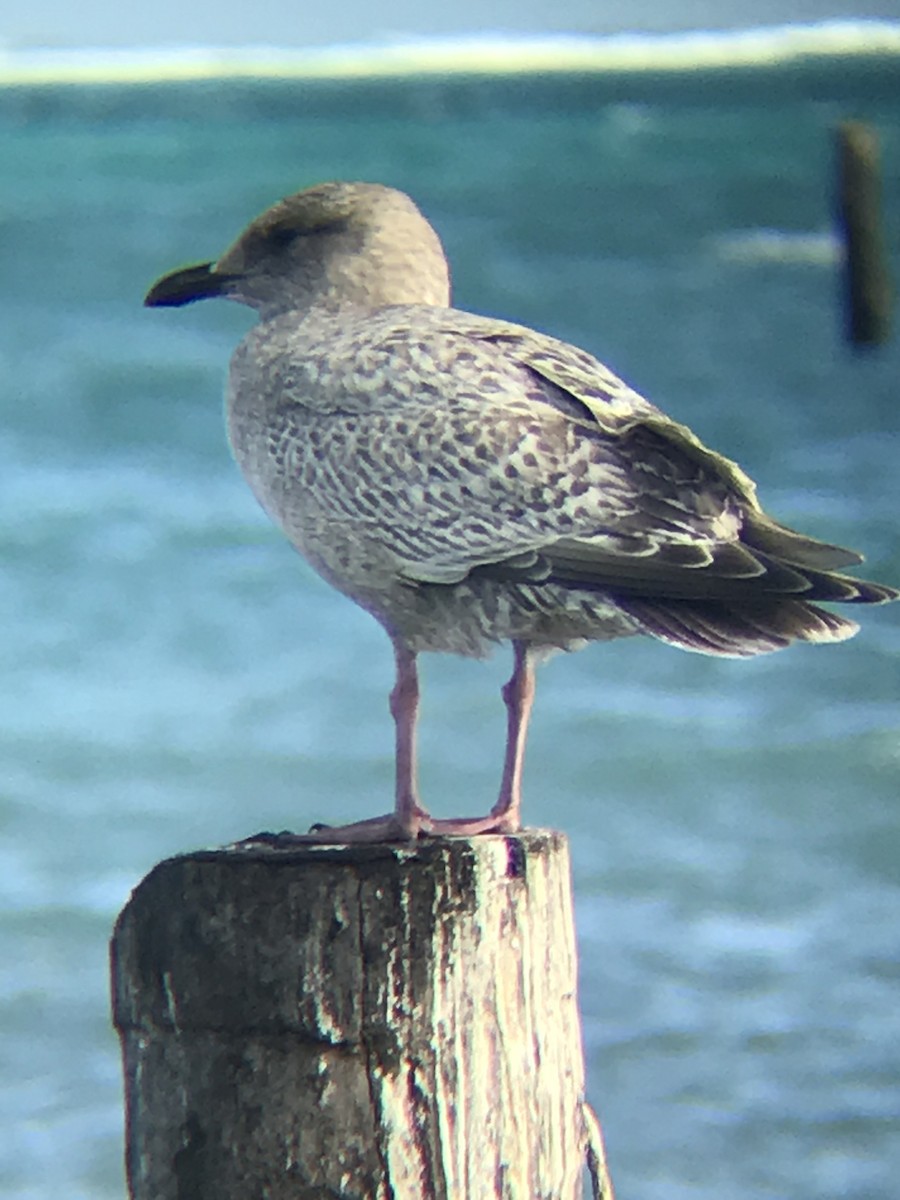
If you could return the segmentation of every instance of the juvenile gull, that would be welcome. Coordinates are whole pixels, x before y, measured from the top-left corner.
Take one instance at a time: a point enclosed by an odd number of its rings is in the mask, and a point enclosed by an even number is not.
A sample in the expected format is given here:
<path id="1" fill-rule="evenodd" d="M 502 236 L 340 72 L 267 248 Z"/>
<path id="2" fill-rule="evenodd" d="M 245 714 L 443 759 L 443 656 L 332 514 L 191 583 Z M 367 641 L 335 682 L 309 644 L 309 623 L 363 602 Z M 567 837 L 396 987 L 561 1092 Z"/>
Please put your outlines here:
<path id="1" fill-rule="evenodd" d="M 228 431 L 235 457 L 259 501 L 317 572 L 377 618 L 392 640 L 397 666 L 390 707 L 396 724 L 396 792 L 394 813 L 301 837 L 333 842 L 519 829 L 521 774 L 536 662 L 548 652 L 640 633 L 704 654 L 744 657 L 781 649 L 794 641 L 837 642 L 852 636 L 858 626 L 814 602 L 880 603 L 897 597 L 895 590 L 838 573 L 862 556 L 791 531 L 763 513 L 748 475 L 648 402 L 588 353 L 530 329 L 452 309 L 448 267 L 437 235 L 406 194 L 377 184 L 325 183 L 286 198 L 258 217 L 218 261 L 175 271 L 156 282 L 145 300 L 148 306 L 176 306 L 219 295 L 254 307 L 261 318 L 233 355 L 227 398 Z M 417 654 L 428 650 L 482 657 L 506 639 L 512 642 L 515 668 L 503 692 L 508 712 L 508 733 L 499 798 L 487 817 L 436 819 L 423 807 L 416 788 Z"/>

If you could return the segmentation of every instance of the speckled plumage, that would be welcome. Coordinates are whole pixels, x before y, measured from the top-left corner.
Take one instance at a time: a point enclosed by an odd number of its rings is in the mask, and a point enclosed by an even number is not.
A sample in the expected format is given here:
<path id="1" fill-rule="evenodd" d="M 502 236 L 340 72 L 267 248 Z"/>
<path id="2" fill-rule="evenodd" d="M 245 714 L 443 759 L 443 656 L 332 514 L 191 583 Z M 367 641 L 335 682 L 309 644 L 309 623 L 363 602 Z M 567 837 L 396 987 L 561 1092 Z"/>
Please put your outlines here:
<path id="1" fill-rule="evenodd" d="M 684 481 L 659 479 L 652 471 L 654 433 L 632 434 L 626 450 L 603 433 L 588 411 L 528 363 L 532 355 L 545 373 L 564 363 L 567 348 L 513 326 L 447 310 L 404 306 L 373 313 L 317 316 L 298 325 L 290 313 L 256 328 L 234 358 L 228 420 L 232 445 L 256 495 L 315 567 L 415 649 L 482 655 L 497 641 L 520 637 L 550 645 L 637 632 L 639 625 L 597 589 L 582 591 L 546 582 L 532 584 L 542 549 L 562 538 L 586 538 L 612 553 L 642 553 L 651 547 L 647 522 L 689 520 L 684 510 L 661 513 L 671 486 L 697 487 L 703 476 L 694 463 L 682 468 Z M 610 427 L 619 430 L 638 409 L 653 410 L 585 354 L 573 360 L 586 374 L 594 367 L 593 402 L 605 395 Z M 710 477 L 704 491 L 708 513 L 692 512 L 690 536 L 701 540 L 717 528 L 734 537 L 738 522 L 725 485 Z M 291 363 L 287 387 L 280 366 Z M 254 396 L 250 415 L 243 397 Z"/>
<path id="2" fill-rule="evenodd" d="M 740 657 L 775 650 L 795 640 L 838 641 L 854 633 L 856 625 L 812 602 L 820 600 L 877 602 L 893 598 L 892 590 L 836 573 L 860 556 L 789 531 L 763 514 L 746 474 L 645 400 L 588 353 L 528 329 L 450 309 L 449 275 L 437 236 L 407 197 L 378 185 L 328 184 L 289 197 L 258 218 L 218 262 L 168 275 L 149 293 L 148 304 L 180 304 L 209 295 L 225 295 L 256 307 L 262 319 L 234 354 L 228 391 L 228 429 L 236 458 L 260 502 L 319 573 L 379 619 L 396 644 L 400 697 L 416 654 L 427 649 L 482 656 L 498 641 L 512 640 L 518 657 L 510 693 L 529 693 L 519 728 L 512 703 L 503 794 L 493 813 L 518 821 L 518 787 L 534 657 L 539 651 L 644 632 L 686 649 Z M 413 728 L 409 728 L 410 752 L 404 816 L 359 835 L 441 829 L 415 798 Z M 510 821 L 456 823 L 450 831 L 510 827 Z"/>

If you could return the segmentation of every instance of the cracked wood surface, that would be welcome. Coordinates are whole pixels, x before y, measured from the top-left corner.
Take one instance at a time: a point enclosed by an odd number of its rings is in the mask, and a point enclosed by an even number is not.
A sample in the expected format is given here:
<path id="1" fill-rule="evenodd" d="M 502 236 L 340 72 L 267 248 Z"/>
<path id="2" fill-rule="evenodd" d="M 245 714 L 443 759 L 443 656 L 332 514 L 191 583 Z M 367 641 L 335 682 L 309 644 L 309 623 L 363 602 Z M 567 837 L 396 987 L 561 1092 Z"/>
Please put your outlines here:
<path id="1" fill-rule="evenodd" d="M 126 1157 L 132 1200 L 580 1200 L 585 1159 L 597 1166 L 597 1125 L 583 1101 L 584 1073 L 576 990 L 576 962 L 567 843 L 559 833 L 530 831 L 518 835 L 422 841 L 416 845 L 309 846 L 286 851 L 261 848 L 198 852 L 162 862 L 142 881 L 118 920 L 112 943 L 114 1019 L 122 1041 L 126 1090 Z M 594 1182 L 593 1195 L 611 1197 L 606 1178 Z"/>

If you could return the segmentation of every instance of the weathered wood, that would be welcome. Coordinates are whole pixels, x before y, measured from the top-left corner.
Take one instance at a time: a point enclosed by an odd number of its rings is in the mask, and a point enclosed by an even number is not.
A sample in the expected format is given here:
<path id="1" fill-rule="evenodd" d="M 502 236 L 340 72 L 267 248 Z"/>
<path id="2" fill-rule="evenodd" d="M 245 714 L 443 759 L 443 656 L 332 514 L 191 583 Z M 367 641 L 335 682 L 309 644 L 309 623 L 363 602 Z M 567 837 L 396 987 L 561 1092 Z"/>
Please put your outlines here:
<path id="1" fill-rule="evenodd" d="M 892 297 L 882 216 L 879 148 L 876 132 L 864 122 L 846 121 L 839 125 L 836 131 L 839 217 L 844 244 L 846 334 L 851 344 L 860 346 L 878 344 L 887 340 L 890 332 Z"/>
<path id="2" fill-rule="evenodd" d="M 518 836 L 424 841 L 415 846 L 312 846 L 286 851 L 259 848 L 197 853 L 165 861 L 140 884 L 118 920 L 112 943 L 114 1019 L 122 1040 L 126 1083 L 126 1157 L 133 1200 L 498 1200 L 581 1200 L 585 1158 L 593 1164 L 594 1196 L 611 1196 L 595 1120 L 583 1101 L 583 1063 L 576 991 L 576 962 L 567 843 L 560 834 L 531 830 Z"/>

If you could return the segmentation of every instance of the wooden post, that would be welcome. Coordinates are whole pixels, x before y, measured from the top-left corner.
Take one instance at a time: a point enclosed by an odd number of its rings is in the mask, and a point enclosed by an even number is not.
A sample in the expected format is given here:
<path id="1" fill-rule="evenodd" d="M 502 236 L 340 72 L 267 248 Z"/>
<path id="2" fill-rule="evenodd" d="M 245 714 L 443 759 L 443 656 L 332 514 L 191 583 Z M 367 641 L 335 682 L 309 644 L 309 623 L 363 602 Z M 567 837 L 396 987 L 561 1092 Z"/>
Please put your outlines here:
<path id="1" fill-rule="evenodd" d="M 837 128 L 839 216 L 844 245 L 846 332 L 848 340 L 856 347 L 886 342 L 890 331 L 892 292 L 888 269 L 881 209 L 881 190 L 878 140 L 875 131 L 862 121 L 844 121 Z"/>
<path id="2" fill-rule="evenodd" d="M 585 1161 L 590 1162 L 594 1197 L 612 1198 L 596 1121 L 583 1099 L 584 1073 L 576 991 L 576 961 L 567 842 L 557 832 L 529 831 L 518 835 L 422 841 L 415 845 L 311 846 L 288 850 L 238 847 L 186 855 L 160 863 L 140 884 L 117 921 L 111 947 L 114 1019 L 123 1045 L 126 1095 L 126 1155 L 130 1195 L 140 1200 L 581 1200 Z"/>

